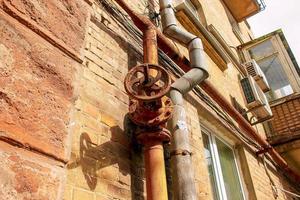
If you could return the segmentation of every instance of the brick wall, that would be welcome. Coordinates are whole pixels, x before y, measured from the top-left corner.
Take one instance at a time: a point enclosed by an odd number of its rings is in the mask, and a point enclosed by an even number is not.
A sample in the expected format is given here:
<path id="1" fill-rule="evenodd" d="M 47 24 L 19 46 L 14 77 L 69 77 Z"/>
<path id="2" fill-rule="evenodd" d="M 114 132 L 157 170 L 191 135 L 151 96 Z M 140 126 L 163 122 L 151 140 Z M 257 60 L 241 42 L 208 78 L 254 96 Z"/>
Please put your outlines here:
<path id="1" fill-rule="evenodd" d="M 251 178 L 255 192 L 256 198 L 259 199 L 275 199 L 275 196 L 272 190 L 269 177 L 267 175 L 261 159 L 257 159 L 253 154 L 249 153 L 249 151 L 246 151 L 245 156 L 246 154 L 247 163 L 249 167 L 251 176 Z M 279 172 L 269 165 L 268 170 L 271 176 L 271 178 L 274 182 L 277 187 L 280 188 L 297 193 L 297 190 L 293 188 L 293 186 L 285 179 L 283 175 L 279 173 Z M 294 199 L 293 196 L 289 195 L 288 194 L 283 192 L 279 188 L 278 193 L 278 198 L 276 199 Z"/>
<path id="2" fill-rule="evenodd" d="M 274 116 L 271 122 L 272 128 L 272 133 L 270 137 L 271 142 L 273 138 L 279 137 L 288 138 L 288 136 L 296 135 L 300 130 L 300 120 L 299 122 L 300 114 L 300 95 L 297 95 L 293 96 L 293 95 L 280 102 L 280 101 L 271 106 L 272 111 Z"/>
<path id="3" fill-rule="evenodd" d="M 126 125 L 125 115 L 128 109 L 128 99 L 123 86 L 123 81 L 128 69 L 129 63 L 138 58 L 131 56 L 128 50 L 132 44 L 125 37 L 125 33 L 120 30 L 116 23 L 105 11 L 95 7 L 91 20 L 89 21 L 85 39 L 84 62 L 79 77 L 78 97 L 75 103 L 76 110 L 74 114 L 74 131 L 72 137 L 72 148 L 71 159 L 67 166 L 68 170 L 68 178 L 65 199 L 131 199 L 135 195 L 143 195 L 143 182 L 142 178 L 138 183 L 133 182 L 131 174 L 136 173 L 142 175 L 143 169 L 132 165 L 135 159 L 139 161 L 136 165 L 140 165 L 143 161 L 138 158 L 133 159 L 131 158 L 130 145 L 131 141 L 130 132 L 125 131 Z M 132 184 L 136 184 L 136 188 L 142 190 L 141 193 L 132 194 L 131 190 Z M 133 173 L 130 169 L 134 167 Z"/>

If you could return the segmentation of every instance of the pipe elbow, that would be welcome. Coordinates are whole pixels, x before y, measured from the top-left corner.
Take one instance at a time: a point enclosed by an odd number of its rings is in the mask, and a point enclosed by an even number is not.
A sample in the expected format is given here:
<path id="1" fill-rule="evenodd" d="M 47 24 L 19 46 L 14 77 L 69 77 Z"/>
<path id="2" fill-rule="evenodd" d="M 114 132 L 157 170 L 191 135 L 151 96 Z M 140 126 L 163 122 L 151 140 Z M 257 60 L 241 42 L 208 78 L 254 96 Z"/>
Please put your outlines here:
<path id="1" fill-rule="evenodd" d="M 202 41 L 199 37 L 195 37 L 188 45 L 188 47 L 189 51 L 193 51 L 195 49 L 199 49 L 204 50 Z"/>
<path id="2" fill-rule="evenodd" d="M 169 5 L 167 6 L 162 8 L 162 11 L 161 9 L 160 13 L 162 20 L 163 33 L 164 32 L 171 26 L 174 25 L 176 26 L 177 22 L 176 17 L 174 13 L 173 8 L 172 9 L 171 5 Z"/>
<path id="3" fill-rule="evenodd" d="M 183 44 L 186 46 L 188 46 L 191 42 L 192 41 L 197 38 L 196 36 L 188 32 L 183 29 L 179 28 L 175 23 L 175 25 L 173 24 L 166 28 L 165 28 L 163 32 L 170 37 Z"/>
<path id="4" fill-rule="evenodd" d="M 203 46 L 203 44 L 200 38 L 196 38 L 190 42 L 188 46 L 189 52 L 189 56 L 192 69 L 193 68 L 198 68 L 204 71 L 205 80 L 208 76 L 207 63 L 206 64 L 205 52 Z"/>
<path id="5" fill-rule="evenodd" d="M 201 39 L 189 32 L 177 26 L 177 20 L 173 9 L 171 5 L 171 0 L 160 0 L 161 11 L 161 15 L 163 28 L 163 33 L 167 35 L 171 38 L 183 44 L 188 47 L 189 53 L 190 61 L 192 69 L 187 73 L 179 79 L 172 84 L 172 88 L 179 91 L 184 94 L 191 90 L 195 86 L 208 77 L 208 72 L 206 67 L 207 65 L 205 61 L 205 55 L 203 45 Z"/>
<path id="6" fill-rule="evenodd" d="M 181 92 L 173 88 L 171 88 L 170 93 L 170 97 L 174 105 L 180 105 L 182 106 L 184 101 L 183 98 L 182 94 L 180 93 Z"/>
<path id="7" fill-rule="evenodd" d="M 178 91 L 183 95 L 187 93 L 204 80 L 208 77 L 208 74 L 206 70 L 199 68 L 194 68 L 192 69 L 174 82 L 171 86 L 171 88 Z"/>

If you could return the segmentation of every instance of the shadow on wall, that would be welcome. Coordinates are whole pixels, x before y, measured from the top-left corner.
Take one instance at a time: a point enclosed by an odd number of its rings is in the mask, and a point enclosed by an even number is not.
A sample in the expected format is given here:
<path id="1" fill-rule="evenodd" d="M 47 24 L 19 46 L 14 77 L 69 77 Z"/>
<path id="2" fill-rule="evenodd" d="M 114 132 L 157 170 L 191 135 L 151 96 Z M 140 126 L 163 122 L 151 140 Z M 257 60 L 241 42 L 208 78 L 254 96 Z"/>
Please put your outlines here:
<path id="1" fill-rule="evenodd" d="M 120 173 L 125 176 L 130 174 L 131 183 L 130 187 L 132 199 L 144 199 L 144 187 L 145 183 L 144 178 L 144 171 L 142 151 L 142 146 L 138 144 L 132 136 L 135 131 L 135 128 L 126 115 L 124 122 L 124 131 L 118 126 L 114 126 L 110 128 L 111 136 L 110 140 L 100 145 L 93 143 L 88 133 L 85 132 L 80 135 L 80 147 L 79 158 L 73 162 L 67 165 L 67 169 L 72 169 L 80 167 L 85 178 L 87 184 L 90 190 L 94 191 L 96 187 L 99 180 L 99 174 L 97 177 L 97 172 L 103 168 L 117 164 Z M 127 148 L 121 147 L 121 145 L 126 146 L 126 140 L 127 140 Z M 129 164 L 127 163 L 124 166 L 124 162 L 131 162 Z M 125 150 L 129 148 L 130 152 Z M 130 168 L 126 167 L 130 166 Z"/>
<path id="2" fill-rule="evenodd" d="M 110 128 L 110 140 L 99 145 L 93 143 L 89 134 L 85 132 L 81 133 L 80 137 L 79 158 L 67 165 L 67 169 L 73 169 L 80 167 L 88 186 L 91 191 L 95 190 L 99 181 L 101 181 L 98 171 L 106 167 L 117 165 L 120 173 L 125 176 L 130 174 L 130 187 L 132 199 L 146 199 L 144 190 L 145 186 L 144 175 L 144 169 L 142 151 L 142 147 L 136 142 L 134 137 L 135 127 L 128 118 L 126 115 L 123 120 L 124 130 L 118 126 L 114 126 Z M 139 47 L 128 41 L 117 33 L 107 27 L 101 23 L 92 18 L 92 22 L 94 23 L 117 43 L 119 48 L 127 52 L 128 56 L 128 70 L 135 66 L 138 62 L 142 60 L 142 55 L 139 51 Z M 124 162 L 130 162 L 130 168 L 128 169 L 128 163 L 124 167 Z M 124 147 L 126 142 L 123 139 L 127 140 L 128 148 Z"/>
<path id="3" fill-rule="evenodd" d="M 94 190 L 96 188 L 98 179 L 97 178 L 97 171 L 101 169 L 112 165 L 117 164 L 120 170 L 123 175 L 127 175 L 129 173 L 126 169 L 122 169 L 122 164 L 119 164 L 118 159 L 112 156 L 112 151 L 115 146 L 111 140 L 100 145 L 98 145 L 93 143 L 88 133 L 85 132 L 80 135 L 80 151 L 79 158 L 75 161 L 67 165 L 67 169 L 73 169 L 77 167 L 81 166 L 82 172 L 84 175 L 86 182 L 91 190 Z"/>

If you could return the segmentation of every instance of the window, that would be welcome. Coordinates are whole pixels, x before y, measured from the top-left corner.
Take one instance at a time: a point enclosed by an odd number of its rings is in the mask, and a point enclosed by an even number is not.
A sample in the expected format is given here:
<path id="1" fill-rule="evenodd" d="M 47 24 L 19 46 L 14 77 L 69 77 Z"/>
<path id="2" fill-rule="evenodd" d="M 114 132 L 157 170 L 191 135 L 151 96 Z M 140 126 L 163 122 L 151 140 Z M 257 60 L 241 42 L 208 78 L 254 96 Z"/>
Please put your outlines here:
<path id="1" fill-rule="evenodd" d="M 271 40 L 267 40 L 265 41 L 260 43 L 254 46 L 249 49 L 249 53 L 251 58 L 256 60 L 258 64 L 261 68 L 265 75 L 267 79 L 271 89 L 271 91 L 267 93 L 267 96 L 269 100 L 271 100 L 283 97 L 293 93 L 293 90 L 289 80 L 284 70 L 282 63 L 279 58 L 279 54 L 278 52 L 274 47 Z"/>
<path id="2" fill-rule="evenodd" d="M 245 200 L 244 195 L 238 170 L 236 160 L 233 149 L 228 145 L 220 139 L 210 133 L 202 132 L 202 135 L 204 147 L 205 157 L 209 173 L 210 183 L 212 189 L 213 199 L 216 200 Z"/>

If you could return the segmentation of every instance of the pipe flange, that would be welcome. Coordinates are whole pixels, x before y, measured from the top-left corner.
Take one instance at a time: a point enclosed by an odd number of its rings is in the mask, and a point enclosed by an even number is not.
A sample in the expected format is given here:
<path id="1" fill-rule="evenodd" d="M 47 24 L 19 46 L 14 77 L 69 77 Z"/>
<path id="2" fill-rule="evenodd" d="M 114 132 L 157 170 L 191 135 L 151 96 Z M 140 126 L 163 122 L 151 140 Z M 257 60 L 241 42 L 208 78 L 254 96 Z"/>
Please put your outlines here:
<path id="1" fill-rule="evenodd" d="M 135 100 L 130 100 L 129 111 L 129 118 L 137 125 L 144 127 L 156 127 L 161 125 L 167 122 L 168 119 L 172 116 L 173 106 L 172 102 L 168 97 L 164 96 L 159 101 L 147 102 L 143 102 Z"/>
<path id="2" fill-rule="evenodd" d="M 161 129 L 153 130 L 146 130 L 148 129 L 141 130 L 137 133 L 136 137 L 138 141 L 142 144 L 144 144 L 149 143 L 149 142 L 154 140 L 156 141 L 160 141 L 164 143 L 169 143 L 170 141 L 171 135 L 170 131 L 165 128 L 159 128 Z"/>

